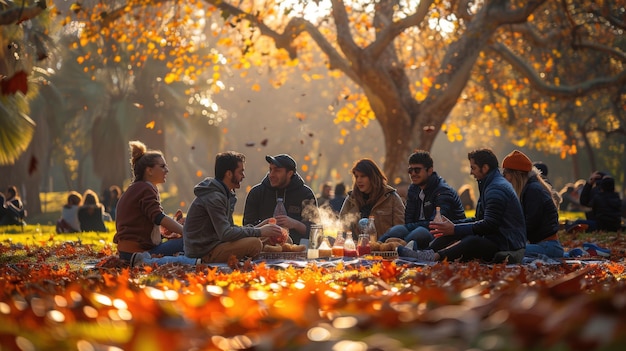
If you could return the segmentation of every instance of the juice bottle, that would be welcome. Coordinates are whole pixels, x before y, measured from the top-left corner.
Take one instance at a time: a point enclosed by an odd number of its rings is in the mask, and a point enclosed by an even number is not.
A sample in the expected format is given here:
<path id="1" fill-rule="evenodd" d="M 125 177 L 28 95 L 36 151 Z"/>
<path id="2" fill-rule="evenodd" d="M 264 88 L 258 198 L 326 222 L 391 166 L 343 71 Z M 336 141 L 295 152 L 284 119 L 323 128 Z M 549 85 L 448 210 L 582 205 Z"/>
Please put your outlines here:
<path id="1" fill-rule="evenodd" d="M 344 248 L 343 253 L 344 257 L 358 257 L 356 247 L 352 235 L 352 232 L 347 232 L 346 239 L 344 243 Z"/>

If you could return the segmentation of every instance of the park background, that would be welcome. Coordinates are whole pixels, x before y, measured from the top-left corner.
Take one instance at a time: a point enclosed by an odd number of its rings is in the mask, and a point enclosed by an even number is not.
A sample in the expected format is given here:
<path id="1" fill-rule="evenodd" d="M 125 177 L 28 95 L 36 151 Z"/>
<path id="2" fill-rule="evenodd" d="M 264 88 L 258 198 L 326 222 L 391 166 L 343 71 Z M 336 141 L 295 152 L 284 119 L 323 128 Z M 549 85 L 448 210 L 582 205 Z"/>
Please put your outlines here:
<path id="1" fill-rule="evenodd" d="M 329 9 L 343 2 L 271 1 L 243 2 L 238 9 L 228 2 L 208 1 L 97 2 L 99 1 L 24 1 L 21 13 L 17 3 L 0 4 L 3 21 L 0 72 L 8 87 L 1 96 L 1 144 L 0 189 L 16 184 L 32 219 L 51 220 L 41 214 L 50 210 L 47 193 L 92 189 L 100 194 L 111 185 L 127 186 L 130 178 L 128 141 L 136 139 L 164 152 L 171 170 L 163 190 L 168 196 L 166 211 L 184 210 L 193 198 L 192 187 L 204 177 L 213 175 L 213 158 L 218 151 L 235 150 L 246 154 L 246 175 L 237 208 L 241 213 L 247 191 L 262 179 L 268 168 L 263 156 L 289 152 L 297 161 L 302 178 L 318 193 L 323 182 L 352 184 L 350 167 L 359 158 L 370 157 L 383 167 L 392 185 L 400 187 L 407 182 L 406 159 L 413 148 L 431 150 L 437 171 L 456 189 L 468 183 L 476 190 L 476 183 L 469 174 L 467 152 L 480 147 L 492 147 L 500 160 L 514 148 L 549 166 L 549 177 L 556 190 L 599 169 L 614 175 L 618 190 L 623 195 L 626 135 L 624 124 L 626 114 L 623 24 L 612 19 L 624 17 L 624 2 L 574 2 L 565 15 L 558 2 L 542 1 L 526 5 L 526 19 L 490 32 L 479 31 L 479 37 L 493 37 L 496 43 L 472 42 L 472 25 L 481 21 L 479 8 L 465 8 L 474 18 L 460 16 L 462 2 L 450 9 L 437 2 L 349 2 L 346 26 L 333 28 Z M 395 21 L 405 21 L 406 28 L 373 64 L 363 55 L 352 54 L 342 39 L 349 31 L 355 44 L 373 47 L 382 40 L 375 35 L 395 10 Z M 280 34 L 294 18 L 315 26 L 290 41 L 286 49 L 277 50 L 264 23 Z M 532 25 L 538 33 L 552 39 L 542 43 L 531 41 L 522 25 Z M 384 74 L 393 75 L 395 95 L 385 95 L 386 83 Z M 409 25 L 410 13 L 428 9 L 424 18 Z M 401 101 L 392 114 L 385 98 L 393 97 Z M 26 89 L 17 84 L 20 71 L 28 74 Z M 16 22 L 3 19 L 19 13 L 28 16 L 33 16 Z M 466 63 L 453 61 L 455 50 L 465 54 Z M 606 21 L 592 20 L 584 15 L 606 16 Z M 509 56 L 513 52 L 522 63 L 515 66 Z M 313 34 L 326 35 L 325 41 L 312 40 Z M 258 10 L 253 20 L 244 11 Z M 472 44 L 482 50 L 479 54 L 471 52 Z M 444 69 L 448 65 L 456 70 L 451 74 Z M 376 12 L 378 20 L 367 17 Z M 553 37 L 556 28 L 563 31 Z M 393 70 L 401 63 L 401 72 Z"/>

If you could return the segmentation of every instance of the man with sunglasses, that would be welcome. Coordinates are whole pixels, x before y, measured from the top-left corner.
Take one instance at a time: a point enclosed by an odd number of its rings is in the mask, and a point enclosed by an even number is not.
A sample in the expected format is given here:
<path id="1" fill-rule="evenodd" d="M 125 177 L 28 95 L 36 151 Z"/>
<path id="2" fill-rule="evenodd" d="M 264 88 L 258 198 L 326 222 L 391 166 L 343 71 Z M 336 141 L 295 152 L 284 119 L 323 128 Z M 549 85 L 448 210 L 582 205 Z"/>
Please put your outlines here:
<path id="1" fill-rule="evenodd" d="M 457 192 L 441 177 L 434 171 L 433 160 L 428 151 L 416 150 L 408 159 L 409 166 L 408 171 L 412 183 L 408 188 L 405 212 L 405 224 L 395 226 L 379 238 L 380 243 L 390 238 L 401 238 L 410 243 L 411 249 L 426 249 L 434 238 L 428 229 L 430 221 L 434 219 L 437 207 L 440 207 L 441 215 L 451 220 L 465 219 L 464 208 Z"/>
<path id="2" fill-rule="evenodd" d="M 470 173 L 477 180 L 480 195 L 477 204 L 475 217 L 456 221 L 447 220 L 444 216 L 442 223 L 431 222 L 429 226 L 433 235 L 438 237 L 430 245 L 429 249 L 414 251 L 401 246 L 397 248 L 400 257 L 411 257 L 421 261 L 459 260 L 464 261 L 479 260 L 483 262 L 497 262 L 520 263 L 524 255 L 526 240 L 526 230 L 525 219 L 520 202 L 511 184 L 503 177 L 498 168 L 498 160 L 491 149 L 478 149 L 467 154 L 470 162 Z"/>

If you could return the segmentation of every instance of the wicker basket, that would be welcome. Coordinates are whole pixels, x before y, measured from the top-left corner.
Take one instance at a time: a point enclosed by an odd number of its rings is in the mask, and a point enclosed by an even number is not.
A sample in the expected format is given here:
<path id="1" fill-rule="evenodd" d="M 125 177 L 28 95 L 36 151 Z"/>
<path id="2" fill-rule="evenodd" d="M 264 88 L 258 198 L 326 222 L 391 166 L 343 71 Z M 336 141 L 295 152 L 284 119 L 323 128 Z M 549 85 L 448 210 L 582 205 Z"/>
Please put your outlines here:
<path id="1" fill-rule="evenodd" d="M 300 252 L 261 252 L 258 258 L 264 260 L 276 259 L 289 260 L 307 260 L 307 251 L 302 251 Z"/>
<path id="2" fill-rule="evenodd" d="M 373 256 L 379 256 L 385 258 L 397 258 L 398 256 L 398 255 L 397 251 L 372 251 L 371 254 Z"/>

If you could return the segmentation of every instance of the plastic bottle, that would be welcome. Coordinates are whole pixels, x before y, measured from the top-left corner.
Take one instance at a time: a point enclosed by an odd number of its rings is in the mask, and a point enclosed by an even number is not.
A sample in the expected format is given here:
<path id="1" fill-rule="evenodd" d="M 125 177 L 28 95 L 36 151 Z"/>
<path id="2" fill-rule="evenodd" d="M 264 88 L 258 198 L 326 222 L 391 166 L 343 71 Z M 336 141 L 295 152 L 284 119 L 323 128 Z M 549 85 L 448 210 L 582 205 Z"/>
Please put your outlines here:
<path id="1" fill-rule="evenodd" d="M 363 256 L 371 253 L 370 238 L 368 234 L 360 234 L 358 240 L 357 248 L 357 252 L 358 256 Z"/>
<path id="2" fill-rule="evenodd" d="M 444 222 L 443 218 L 441 214 L 440 207 L 436 207 L 436 213 L 434 217 L 433 222 L 438 223 L 442 223 Z"/>
<path id="3" fill-rule="evenodd" d="M 344 243 L 344 248 L 343 253 L 344 257 L 357 257 L 357 252 L 355 243 L 352 234 L 353 233 L 349 231 L 346 235 L 346 239 Z"/>

